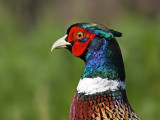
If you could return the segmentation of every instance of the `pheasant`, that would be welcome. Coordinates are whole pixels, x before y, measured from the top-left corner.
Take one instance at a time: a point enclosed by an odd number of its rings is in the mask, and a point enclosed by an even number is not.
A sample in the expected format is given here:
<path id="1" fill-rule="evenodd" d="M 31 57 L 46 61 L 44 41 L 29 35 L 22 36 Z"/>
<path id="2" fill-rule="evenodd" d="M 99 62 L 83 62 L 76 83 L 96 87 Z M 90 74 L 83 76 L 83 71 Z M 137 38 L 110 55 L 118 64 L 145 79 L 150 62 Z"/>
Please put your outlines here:
<path id="1" fill-rule="evenodd" d="M 65 48 L 72 52 L 75 56 L 81 58 L 85 63 L 85 67 L 82 75 L 79 82 L 71 104 L 69 116 L 69 120 L 128 120 L 141 120 L 136 114 L 129 103 L 126 95 L 125 84 L 125 71 L 122 57 L 120 48 L 115 37 L 121 37 L 123 33 L 109 29 L 103 25 L 99 24 L 91 23 L 77 23 L 70 26 L 67 31 L 66 35 L 55 42 L 52 47 L 51 51 L 57 48 Z"/>

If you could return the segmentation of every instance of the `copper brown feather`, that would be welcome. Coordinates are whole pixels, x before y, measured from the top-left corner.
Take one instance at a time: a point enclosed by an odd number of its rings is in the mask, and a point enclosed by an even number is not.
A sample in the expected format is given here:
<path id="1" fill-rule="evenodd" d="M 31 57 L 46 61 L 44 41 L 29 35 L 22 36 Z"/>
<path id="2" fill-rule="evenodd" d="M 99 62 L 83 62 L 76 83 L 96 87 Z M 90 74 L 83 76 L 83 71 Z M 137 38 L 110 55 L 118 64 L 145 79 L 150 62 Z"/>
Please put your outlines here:
<path id="1" fill-rule="evenodd" d="M 113 96 L 110 94 L 105 94 L 105 93 L 101 95 L 93 95 L 92 97 L 88 97 L 78 98 L 82 96 L 78 96 L 78 92 L 75 92 L 75 93 L 71 106 L 69 120 L 134 120 L 140 120 L 136 114 L 135 114 L 127 100 L 126 94 L 124 94 L 121 96 Z"/>

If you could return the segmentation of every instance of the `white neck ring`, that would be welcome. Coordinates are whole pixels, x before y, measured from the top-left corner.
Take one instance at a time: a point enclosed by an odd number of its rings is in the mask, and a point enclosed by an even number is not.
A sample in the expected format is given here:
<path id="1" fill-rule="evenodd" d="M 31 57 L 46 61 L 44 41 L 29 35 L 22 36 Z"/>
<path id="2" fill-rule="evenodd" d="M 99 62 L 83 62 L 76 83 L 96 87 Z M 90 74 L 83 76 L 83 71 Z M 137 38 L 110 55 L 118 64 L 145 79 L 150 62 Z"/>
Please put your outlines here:
<path id="1" fill-rule="evenodd" d="M 103 78 L 98 77 L 96 78 L 86 78 L 80 79 L 79 83 L 77 87 L 78 94 L 79 93 L 84 93 L 86 95 L 90 95 L 98 93 L 104 92 L 108 90 L 115 91 L 121 89 L 119 88 L 124 89 L 125 89 L 125 82 L 120 81 L 116 80 L 110 80 L 107 78 L 101 79 Z"/>

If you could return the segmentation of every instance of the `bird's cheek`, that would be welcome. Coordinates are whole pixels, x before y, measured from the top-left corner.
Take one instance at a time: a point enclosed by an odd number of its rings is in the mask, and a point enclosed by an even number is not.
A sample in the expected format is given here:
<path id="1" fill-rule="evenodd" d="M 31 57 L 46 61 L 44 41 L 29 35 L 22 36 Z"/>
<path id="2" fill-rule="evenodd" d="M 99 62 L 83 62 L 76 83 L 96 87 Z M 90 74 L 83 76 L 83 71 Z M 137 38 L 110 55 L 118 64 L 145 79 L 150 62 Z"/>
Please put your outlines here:
<path id="1" fill-rule="evenodd" d="M 88 45 L 90 41 L 89 39 L 88 41 L 87 41 L 84 43 L 78 42 L 80 41 L 75 41 L 72 47 L 72 52 L 76 57 L 77 55 L 77 57 L 82 55 L 85 51 L 86 50 Z"/>

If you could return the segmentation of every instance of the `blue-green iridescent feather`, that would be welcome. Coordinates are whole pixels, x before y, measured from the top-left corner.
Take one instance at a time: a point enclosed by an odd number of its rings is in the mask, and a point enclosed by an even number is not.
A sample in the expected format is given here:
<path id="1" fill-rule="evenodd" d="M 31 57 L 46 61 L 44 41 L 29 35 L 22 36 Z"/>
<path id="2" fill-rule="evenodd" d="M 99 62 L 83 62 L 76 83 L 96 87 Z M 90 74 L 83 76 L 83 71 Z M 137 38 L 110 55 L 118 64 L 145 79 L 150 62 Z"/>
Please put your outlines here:
<path id="1" fill-rule="evenodd" d="M 103 78 L 107 78 L 111 80 L 113 80 L 117 79 L 121 81 L 124 81 L 125 79 L 125 74 L 123 60 L 122 58 L 120 49 L 118 44 L 114 36 L 109 29 L 103 26 L 104 25 L 100 25 L 89 23 L 90 24 L 85 23 L 83 24 L 76 24 L 76 25 L 88 30 L 91 32 L 96 34 L 96 37 L 91 40 L 83 58 L 86 63 L 86 65 L 83 73 L 81 77 L 82 78 L 86 78 L 84 77 L 91 78 L 99 77 Z"/>

